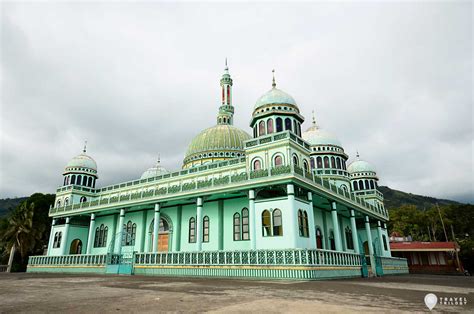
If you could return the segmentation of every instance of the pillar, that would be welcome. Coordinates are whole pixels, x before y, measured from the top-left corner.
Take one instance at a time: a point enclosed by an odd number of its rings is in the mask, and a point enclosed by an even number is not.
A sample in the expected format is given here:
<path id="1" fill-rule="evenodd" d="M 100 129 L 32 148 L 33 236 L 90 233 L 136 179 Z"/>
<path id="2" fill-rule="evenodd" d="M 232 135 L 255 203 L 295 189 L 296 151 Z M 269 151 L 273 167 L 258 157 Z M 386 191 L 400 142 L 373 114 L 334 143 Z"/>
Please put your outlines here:
<path id="1" fill-rule="evenodd" d="M 390 246 L 390 242 L 389 239 L 387 239 L 388 243 L 387 242 L 388 255 L 386 256 L 391 257 L 392 257 L 391 252 Z M 386 223 L 383 223 L 383 227 L 386 231 L 387 230 L 387 226 Z"/>
<path id="2" fill-rule="evenodd" d="M 60 246 L 61 248 L 61 255 L 66 255 L 67 251 L 67 240 L 69 231 L 70 223 L 70 217 L 66 217 L 66 222 L 64 230 L 64 233 L 62 237 Z"/>
<path id="3" fill-rule="evenodd" d="M 145 252 L 145 244 L 147 241 L 147 212 L 148 211 L 144 210 L 142 212 L 142 218 L 141 239 L 140 248 L 140 252 Z"/>
<path id="4" fill-rule="evenodd" d="M 332 214 L 332 219 L 334 234 L 336 251 L 343 251 L 341 239 L 341 235 L 339 225 L 339 224 L 336 203 L 334 201 L 330 204 L 332 205 L 331 216 Z"/>
<path id="5" fill-rule="evenodd" d="M 118 226 L 117 226 L 119 231 L 116 233 L 115 246 L 115 253 L 117 254 L 121 254 L 122 244 L 123 232 L 123 228 L 125 213 L 125 209 L 121 209 L 120 212 Z"/>
<path id="6" fill-rule="evenodd" d="M 307 196 L 309 202 L 307 211 L 308 217 L 308 225 L 309 239 L 312 239 L 310 243 L 311 247 L 312 248 L 316 248 L 316 241 L 315 237 L 316 233 L 315 226 L 314 218 L 313 199 L 313 193 L 310 191 Z"/>
<path id="7" fill-rule="evenodd" d="M 196 217 L 196 250 L 201 252 L 202 248 L 202 215 L 203 203 L 203 199 L 202 197 L 198 197 L 196 202 L 197 206 Z"/>
<path id="8" fill-rule="evenodd" d="M 380 256 L 384 256 L 385 255 L 385 251 L 384 249 L 382 233 L 381 222 L 379 221 L 377 221 L 377 232 L 379 240 L 380 248 Z"/>
<path id="9" fill-rule="evenodd" d="M 156 203 L 154 209 L 154 217 L 153 234 L 152 249 L 151 251 L 155 253 L 158 252 L 158 242 L 159 234 L 160 214 L 160 204 L 158 203 Z"/>
<path id="10" fill-rule="evenodd" d="M 370 258 L 372 272 L 375 276 L 376 274 L 376 268 L 372 240 L 370 225 L 370 221 L 368 216 L 365 216 L 365 224 L 367 236 L 368 246 Z"/>
<path id="11" fill-rule="evenodd" d="M 359 243 L 358 237 L 357 228 L 355 217 L 355 213 L 354 210 L 350 210 L 350 215 L 351 229 L 353 244 L 355 253 L 360 254 Z"/>
<path id="12" fill-rule="evenodd" d="M 224 209 L 224 202 L 223 200 L 219 200 L 218 203 L 218 250 L 223 250 L 224 244 L 224 233 L 223 235 L 224 226 L 223 221 L 224 223 L 224 217 L 223 213 Z"/>
<path id="13" fill-rule="evenodd" d="M 173 239 L 174 243 L 173 247 L 173 251 L 180 251 L 181 237 L 181 233 L 182 213 L 182 207 L 180 204 L 177 208 L 177 217 L 176 222 L 173 226 Z"/>
<path id="14" fill-rule="evenodd" d="M 52 220 L 52 224 L 50 232 L 50 236 L 49 240 L 48 247 L 47 255 L 49 256 L 51 254 L 51 250 L 54 242 L 54 227 L 56 223 L 56 219 L 54 217 Z"/>
<path id="15" fill-rule="evenodd" d="M 296 220 L 296 212 L 295 193 L 295 189 L 293 184 L 287 184 L 288 206 L 289 210 L 288 225 L 286 226 L 291 226 L 292 228 L 290 231 L 288 238 L 289 240 L 290 247 L 297 248 L 297 235 L 299 235 L 298 224 Z M 285 217 L 283 215 L 283 221 L 285 221 Z M 283 228 L 283 232 L 285 232 L 285 228 Z"/>
<path id="16" fill-rule="evenodd" d="M 95 231 L 95 215 L 93 212 L 90 217 L 90 222 L 88 238 L 86 254 L 91 254 L 92 247 L 93 247 Z"/>
<path id="17" fill-rule="evenodd" d="M 257 238 L 256 231 L 256 225 L 255 204 L 255 190 L 251 189 L 250 191 L 249 189 L 249 220 L 250 234 L 251 250 L 256 250 L 256 236 Z"/>

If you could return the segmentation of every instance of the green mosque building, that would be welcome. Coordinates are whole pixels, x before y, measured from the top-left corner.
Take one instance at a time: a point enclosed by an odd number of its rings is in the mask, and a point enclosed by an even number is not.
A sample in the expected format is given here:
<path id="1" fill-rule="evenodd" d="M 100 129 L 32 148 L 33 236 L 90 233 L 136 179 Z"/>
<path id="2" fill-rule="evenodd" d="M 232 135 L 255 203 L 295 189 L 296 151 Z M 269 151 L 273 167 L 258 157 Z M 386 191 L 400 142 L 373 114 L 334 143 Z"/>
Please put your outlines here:
<path id="1" fill-rule="evenodd" d="M 96 184 L 99 177 L 96 161 L 85 151 L 71 159 L 64 169 L 62 186 L 57 189 L 55 204 L 49 210 L 53 221 L 46 255 L 29 257 L 28 272 L 76 272 L 178 276 L 236 277 L 290 279 L 318 279 L 344 277 L 361 277 L 408 273 L 407 260 L 391 257 L 386 226 L 389 217 L 384 205 L 382 193 L 377 190 L 378 177 L 374 166 L 357 156 L 347 165 L 349 157 L 337 137 L 318 126 L 313 118 L 311 127 L 302 132 L 304 118 L 294 98 L 277 87 L 273 77 L 272 88 L 256 101 L 250 123 L 252 134 L 233 126 L 234 108 L 232 101 L 233 81 L 226 66 L 220 82 L 222 100 L 217 113 L 216 125 L 201 131 L 191 142 L 185 154 L 181 171 L 171 172 L 163 168 L 159 161 L 135 180 L 102 187 Z"/>

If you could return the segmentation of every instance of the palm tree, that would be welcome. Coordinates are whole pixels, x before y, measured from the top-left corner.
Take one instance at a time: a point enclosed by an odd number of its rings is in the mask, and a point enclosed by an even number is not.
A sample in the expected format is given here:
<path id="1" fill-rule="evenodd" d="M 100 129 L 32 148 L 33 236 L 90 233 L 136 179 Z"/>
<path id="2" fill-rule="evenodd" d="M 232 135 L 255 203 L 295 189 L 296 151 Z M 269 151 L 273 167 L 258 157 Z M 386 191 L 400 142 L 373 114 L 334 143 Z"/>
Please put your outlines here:
<path id="1" fill-rule="evenodd" d="M 22 260 L 24 260 L 30 250 L 32 250 L 35 246 L 37 241 L 41 239 L 42 231 L 33 227 L 33 220 L 35 207 L 33 202 L 29 206 L 25 200 L 11 215 L 9 219 L 9 225 L 2 238 L 2 242 L 6 243 L 6 251 L 10 251 L 7 273 L 11 271 L 14 256 L 17 250 L 19 250 L 21 255 Z"/>

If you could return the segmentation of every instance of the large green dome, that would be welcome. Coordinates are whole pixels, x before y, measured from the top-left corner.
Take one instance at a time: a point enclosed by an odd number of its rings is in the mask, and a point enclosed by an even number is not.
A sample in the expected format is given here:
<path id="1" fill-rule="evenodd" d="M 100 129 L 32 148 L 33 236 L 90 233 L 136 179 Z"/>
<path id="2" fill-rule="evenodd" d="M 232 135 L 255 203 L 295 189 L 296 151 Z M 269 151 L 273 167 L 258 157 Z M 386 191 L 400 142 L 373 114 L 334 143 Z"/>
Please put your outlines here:
<path id="1" fill-rule="evenodd" d="M 194 138 L 188 147 L 183 164 L 183 168 L 186 168 L 205 163 L 221 160 L 235 158 L 244 155 L 244 141 L 248 140 L 252 137 L 248 133 L 232 125 L 224 124 L 219 124 L 204 130 Z"/>

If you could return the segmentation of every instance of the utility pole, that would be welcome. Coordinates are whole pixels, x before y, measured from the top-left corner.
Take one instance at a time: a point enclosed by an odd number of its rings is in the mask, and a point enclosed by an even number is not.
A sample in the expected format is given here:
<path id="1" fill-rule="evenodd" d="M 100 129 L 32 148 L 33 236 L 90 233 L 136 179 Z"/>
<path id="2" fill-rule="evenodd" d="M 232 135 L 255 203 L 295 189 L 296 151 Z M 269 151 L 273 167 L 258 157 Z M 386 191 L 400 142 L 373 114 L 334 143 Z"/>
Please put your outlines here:
<path id="1" fill-rule="evenodd" d="M 436 203 L 436 204 L 438 210 L 439 216 L 441 221 L 445 236 L 446 242 L 448 242 L 448 238 L 444 223 L 444 222 L 441 215 L 440 209 L 438 205 L 438 203 Z"/>
<path id="2" fill-rule="evenodd" d="M 458 251 L 457 249 L 458 245 L 457 241 L 455 237 L 453 226 L 451 223 L 451 229 L 453 241 L 455 245 L 455 252 L 457 263 L 458 268 L 460 272 L 462 272 L 464 271 L 460 263 Z"/>

